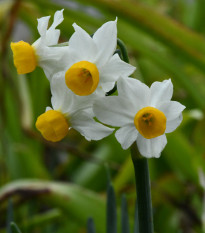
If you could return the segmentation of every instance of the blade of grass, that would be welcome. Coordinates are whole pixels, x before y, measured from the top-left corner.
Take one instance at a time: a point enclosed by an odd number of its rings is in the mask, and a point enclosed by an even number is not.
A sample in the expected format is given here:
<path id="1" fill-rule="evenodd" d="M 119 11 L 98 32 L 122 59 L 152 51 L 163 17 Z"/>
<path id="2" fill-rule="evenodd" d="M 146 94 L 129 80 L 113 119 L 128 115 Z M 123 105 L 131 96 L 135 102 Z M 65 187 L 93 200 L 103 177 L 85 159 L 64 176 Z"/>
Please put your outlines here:
<path id="1" fill-rule="evenodd" d="M 21 232 L 16 223 L 12 222 L 11 223 L 10 225 L 11 229 L 11 233 L 21 233 Z"/>
<path id="2" fill-rule="evenodd" d="M 84 224 L 90 216 L 93 216 L 96 226 L 96 231 L 100 233 L 105 233 L 105 203 L 103 199 L 95 193 L 88 190 L 75 185 L 62 183 L 41 181 L 29 179 L 14 182 L 7 185 L 1 188 L 0 193 L 0 211 L 2 211 L 5 206 L 4 202 L 8 198 L 12 196 L 14 197 L 22 193 L 25 194 L 27 193 L 27 198 L 31 197 L 37 199 L 44 204 L 50 205 L 51 207 L 55 207 L 61 209 L 65 214 L 70 216 L 77 221 L 83 226 Z"/>
<path id="3" fill-rule="evenodd" d="M 122 231 L 120 232 L 124 233 L 128 233 L 130 232 L 129 227 L 129 217 L 127 207 L 127 203 L 125 195 L 122 196 L 121 211 L 121 217 Z"/>
<path id="4" fill-rule="evenodd" d="M 94 223 L 93 218 L 89 218 L 87 222 L 87 232 L 90 233 L 95 233 L 96 231 L 95 232 L 95 227 Z"/>
<path id="5" fill-rule="evenodd" d="M 107 219 L 106 223 L 107 233 L 117 233 L 117 215 L 116 206 L 115 193 L 112 185 L 110 184 L 108 184 L 107 195 L 107 213 L 106 215 Z"/>
<path id="6" fill-rule="evenodd" d="M 7 233 L 12 233 L 11 226 L 12 225 L 10 225 L 13 220 L 13 204 L 11 199 L 8 200 L 7 216 L 7 228 L 6 226 L 7 230 L 6 228 Z"/>

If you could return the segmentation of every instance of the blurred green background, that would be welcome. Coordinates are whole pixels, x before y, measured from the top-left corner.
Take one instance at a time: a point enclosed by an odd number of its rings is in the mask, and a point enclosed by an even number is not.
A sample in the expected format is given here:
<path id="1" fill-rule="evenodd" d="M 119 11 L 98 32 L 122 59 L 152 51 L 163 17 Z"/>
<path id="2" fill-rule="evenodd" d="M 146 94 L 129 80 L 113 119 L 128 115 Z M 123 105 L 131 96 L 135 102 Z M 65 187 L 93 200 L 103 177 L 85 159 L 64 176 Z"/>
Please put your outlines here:
<path id="1" fill-rule="evenodd" d="M 56 10 L 64 9 L 64 22 L 58 27 L 61 31 L 60 43 L 67 41 L 73 33 L 72 23 L 76 22 L 91 34 L 106 21 L 113 20 L 118 16 L 118 38 L 124 41 L 127 47 L 131 64 L 138 68 L 132 77 L 139 79 L 149 85 L 153 82 L 171 78 L 174 85 L 174 94 L 173 98 L 186 106 L 183 123 L 174 133 L 167 135 L 168 143 L 160 158 L 149 160 L 154 218 L 155 232 L 160 233 L 184 233 L 205 232 L 205 224 L 204 191 L 199 182 L 199 170 L 205 171 L 205 123 L 204 119 L 205 95 L 205 0 L 140 0 L 81 0 L 77 1 L 61 0 L 18 0 L 14 1 L 6 0 L 0 0 L 0 141 L 0 233 L 6 232 L 7 210 L 8 200 L 12 200 L 14 212 L 14 220 L 24 233 L 53 233 L 81 233 L 86 232 L 86 222 L 88 217 L 93 216 L 98 233 L 105 233 L 105 211 L 107 180 L 107 168 L 110 172 L 117 197 L 117 203 L 120 208 L 121 197 L 125 192 L 128 202 L 130 225 L 133 226 L 135 195 L 134 173 L 129 150 L 123 151 L 113 135 L 98 142 L 88 142 L 79 134 L 73 130 L 70 131 L 68 137 L 61 142 L 55 144 L 45 141 L 35 128 L 36 117 L 44 112 L 46 106 L 50 106 L 50 94 L 49 83 L 40 67 L 28 75 L 18 75 L 13 64 L 10 42 L 23 40 L 32 44 L 39 36 L 37 30 L 37 18 L 49 15 L 53 16 Z"/>

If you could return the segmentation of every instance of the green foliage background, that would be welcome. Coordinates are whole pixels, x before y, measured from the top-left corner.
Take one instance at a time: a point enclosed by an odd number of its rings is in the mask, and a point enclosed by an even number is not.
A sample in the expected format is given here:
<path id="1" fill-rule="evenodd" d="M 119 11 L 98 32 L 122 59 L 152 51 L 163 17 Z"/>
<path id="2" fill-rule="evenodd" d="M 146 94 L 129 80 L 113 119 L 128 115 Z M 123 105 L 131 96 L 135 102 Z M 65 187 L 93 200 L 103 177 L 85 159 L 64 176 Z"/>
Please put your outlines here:
<path id="1" fill-rule="evenodd" d="M 9 42 L 22 40 L 32 43 L 39 37 L 37 30 L 37 18 L 49 15 L 53 15 L 55 11 L 64 8 L 64 21 L 59 27 L 61 34 L 60 42 L 66 42 L 73 33 L 72 23 L 75 22 L 92 34 L 100 26 L 108 20 L 113 20 L 118 16 L 118 36 L 127 45 L 131 64 L 138 67 L 133 77 L 141 80 L 149 85 L 153 82 L 171 78 L 175 88 L 173 98 L 186 106 L 183 123 L 174 133 L 167 135 L 168 143 L 160 158 L 149 160 L 154 218 L 155 232 L 160 233 L 205 232 L 204 224 L 202 220 L 204 202 L 203 197 L 204 192 L 199 182 L 198 173 L 199 169 L 205 170 L 205 122 L 203 118 L 205 103 L 205 0 L 181 0 L 177 1 L 147 0 L 85 0 L 72 1 L 64 0 L 55 1 L 43 0 L 1 0 L 0 5 L 0 152 L 0 233 L 6 232 L 6 216 L 8 200 L 12 198 L 14 209 L 14 218 L 23 232 L 56 233 L 86 232 L 86 222 L 88 217 L 93 216 L 98 233 L 105 233 L 105 213 L 107 174 L 106 169 L 110 170 L 111 177 L 117 196 L 117 201 L 119 205 L 123 193 L 126 193 L 130 219 L 130 225 L 133 226 L 135 195 L 134 173 L 129 150 L 123 151 L 113 135 L 98 142 L 88 142 L 72 129 L 67 138 L 61 142 L 53 144 L 45 141 L 34 127 L 37 116 L 44 112 L 46 106 L 50 106 L 50 93 L 49 84 L 42 70 L 38 68 L 31 74 L 18 76 L 13 63 Z"/>

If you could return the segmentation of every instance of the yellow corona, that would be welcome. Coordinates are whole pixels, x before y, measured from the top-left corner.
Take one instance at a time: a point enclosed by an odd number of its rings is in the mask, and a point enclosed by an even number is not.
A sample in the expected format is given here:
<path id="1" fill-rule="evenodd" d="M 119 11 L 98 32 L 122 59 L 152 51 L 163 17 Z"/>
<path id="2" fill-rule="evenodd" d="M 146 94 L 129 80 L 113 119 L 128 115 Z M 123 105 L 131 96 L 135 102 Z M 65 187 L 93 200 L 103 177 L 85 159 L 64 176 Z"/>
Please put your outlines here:
<path id="1" fill-rule="evenodd" d="M 36 127 L 41 133 L 45 139 L 49 141 L 56 142 L 61 140 L 67 135 L 69 126 L 67 121 L 65 117 L 61 112 L 54 110 L 50 110 L 46 112 L 39 116 L 36 122 Z"/>
<path id="2" fill-rule="evenodd" d="M 95 64 L 92 63 L 87 61 L 81 61 L 72 65 L 67 71 L 65 75 L 65 81 L 68 88 L 72 90 L 76 95 L 82 96 L 86 96 L 92 94 L 96 89 L 98 85 L 99 81 L 99 72 Z"/>
<path id="3" fill-rule="evenodd" d="M 149 139 L 157 137 L 164 134 L 166 127 L 166 117 L 163 112 L 153 107 L 145 107 L 138 111 L 134 118 L 134 123 L 136 128 L 139 132 L 144 138 Z"/>
<path id="4" fill-rule="evenodd" d="M 37 56 L 36 56 L 34 47 L 30 45 L 30 44 L 23 41 L 20 41 L 15 43 L 11 42 L 11 47 L 13 54 L 13 56 L 14 64 L 17 69 L 18 74 L 25 74 L 34 71 L 37 65 Z"/>

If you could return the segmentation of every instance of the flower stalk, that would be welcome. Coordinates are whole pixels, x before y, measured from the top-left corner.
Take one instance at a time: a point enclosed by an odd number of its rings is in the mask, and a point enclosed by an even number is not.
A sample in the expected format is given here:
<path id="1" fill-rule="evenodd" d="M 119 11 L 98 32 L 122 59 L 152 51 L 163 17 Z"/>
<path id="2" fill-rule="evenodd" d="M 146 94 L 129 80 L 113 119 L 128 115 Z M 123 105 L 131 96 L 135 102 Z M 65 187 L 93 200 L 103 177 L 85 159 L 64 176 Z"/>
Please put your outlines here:
<path id="1" fill-rule="evenodd" d="M 146 158 L 141 156 L 137 148 L 137 146 L 135 142 L 131 147 L 131 154 L 135 172 L 136 187 L 137 201 L 138 214 L 139 226 L 139 232 L 142 233 L 153 233 L 153 224 L 152 207 L 150 185 L 149 173 L 148 162 Z"/>
<path id="2" fill-rule="evenodd" d="M 125 62 L 129 63 L 129 59 L 126 47 L 123 41 L 118 38 L 117 39 L 117 44 L 119 47 L 122 54 L 122 60 Z"/>

